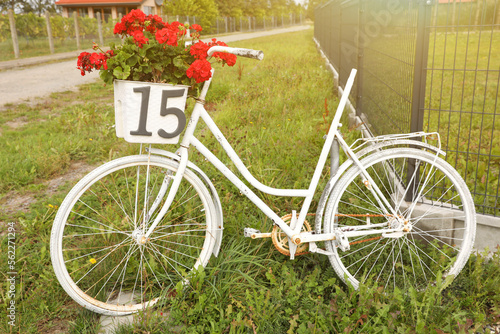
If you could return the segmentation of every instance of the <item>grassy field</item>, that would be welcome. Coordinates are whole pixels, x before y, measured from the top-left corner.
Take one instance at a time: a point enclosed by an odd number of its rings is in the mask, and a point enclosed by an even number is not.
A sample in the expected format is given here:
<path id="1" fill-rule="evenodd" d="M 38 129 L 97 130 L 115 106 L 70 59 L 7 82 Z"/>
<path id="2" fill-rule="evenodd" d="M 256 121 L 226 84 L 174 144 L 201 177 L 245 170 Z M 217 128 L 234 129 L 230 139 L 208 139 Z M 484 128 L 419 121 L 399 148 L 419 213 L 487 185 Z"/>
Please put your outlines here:
<path id="1" fill-rule="evenodd" d="M 218 189 L 224 212 L 224 237 L 220 257 L 212 258 L 205 270 L 199 272 L 189 288 L 182 291 L 160 308 L 141 313 L 133 325 L 120 328 L 116 333 L 169 333 L 172 325 L 180 332 L 195 333 L 466 333 L 482 329 L 484 325 L 500 321 L 500 250 L 488 261 L 482 256 L 473 256 L 460 276 L 444 291 L 445 284 L 441 282 L 425 291 L 396 292 L 388 294 L 369 284 L 356 291 L 342 284 L 324 255 L 308 254 L 291 261 L 276 251 L 270 240 L 251 240 L 243 237 L 243 227 L 251 227 L 270 232 L 272 224 L 223 177 L 204 165 L 201 157 L 195 153 L 190 158 L 205 170 Z M 49 246 L 51 225 L 57 208 L 78 177 L 93 167 L 114 158 L 138 152 L 138 147 L 114 137 L 113 88 L 95 84 L 82 86 L 79 91 L 54 94 L 45 101 L 35 104 L 7 105 L 0 113 L 0 204 L 1 239 L 0 266 L 4 278 L 0 286 L 2 316 L 0 333 L 98 333 L 99 317 L 83 309 L 67 296 L 56 279 L 50 261 Z M 268 186 L 288 188 L 305 188 L 315 166 L 331 116 L 324 121 L 325 107 L 334 111 L 338 103 L 332 79 L 312 42 L 312 30 L 240 42 L 232 45 L 264 50 L 266 56 L 262 62 L 240 58 L 234 68 L 217 69 L 207 108 L 254 176 Z M 18 272 L 15 287 L 16 319 L 14 328 L 6 321 L 9 285 L 6 273 L 11 270 Z M 283 216 L 298 206 L 300 200 L 292 198 L 278 199 L 263 194 L 265 202 Z M 15 269 L 8 269 L 8 229 L 15 226 Z M 346 141 L 353 141 L 357 132 L 343 128 Z M 217 141 L 207 135 L 203 140 L 209 147 Z M 214 151 L 224 163 L 228 160 L 217 147 Z M 323 186 L 328 176 L 327 169 L 320 182 Z M 311 212 L 317 208 L 314 201 Z"/>
<path id="2" fill-rule="evenodd" d="M 46 38 L 41 37 L 29 40 L 23 38 L 19 38 L 20 58 L 26 58 L 46 55 L 50 55 L 49 40 Z M 54 52 L 59 53 L 73 51 L 78 51 L 75 37 L 64 40 L 54 40 Z M 14 60 L 15 58 L 14 52 L 11 40 L 6 40 L 0 43 L 0 61 Z M 81 39 L 81 49 L 83 50 L 92 48 L 93 40 L 89 39 Z M 105 45 L 109 45 L 110 42 L 119 42 L 120 38 L 114 38 L 112 39 L 104 39 Z"/>

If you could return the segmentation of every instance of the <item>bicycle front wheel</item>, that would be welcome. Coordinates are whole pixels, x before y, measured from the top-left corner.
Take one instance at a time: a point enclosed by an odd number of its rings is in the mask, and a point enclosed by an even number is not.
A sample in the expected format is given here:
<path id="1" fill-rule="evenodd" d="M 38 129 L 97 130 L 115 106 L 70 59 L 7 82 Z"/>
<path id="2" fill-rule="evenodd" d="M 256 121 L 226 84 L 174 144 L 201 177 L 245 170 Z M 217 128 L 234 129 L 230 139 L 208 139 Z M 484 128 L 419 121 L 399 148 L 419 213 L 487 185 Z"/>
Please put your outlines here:
<path id="1" fill-rule="evenodd" d="M 140 155 L 126 157 L 109 162 L 98 168 L 82 179 L 70 192 L 61 205 L 54 222 L 51 238 L 51 256 L 56 275 L 65 291 L 81 305 L 95 312 L 110 315 L 125 315 L 155 304 L 160 299 L 173 294 L 178 283 L 187 283 L 191 270 L 207 264 L 215 245 L 216 211 L 208 189 L 192 171 L 186 170 L 173 202 L 149 238 L 143 236 L 158 215 L 168 194 L 170 185 L 178 167 L 177 162 L 161 157 Z"/>
<path id="2" fill-rule="evenodd" d="M 431 153 L 411 148 L 400 149 L 394 148 L 375 153 L 365 158 L 361 162 L 364 167 L 394 210 L 388 212 L 370 190 L 371 186 L 358 167 L 353 166 L 344 174 L 332 191 L 332 195 L 327 205 L 324 224 L 325 232 L 335 232 L 348 233 L 353 231 L 368 232 L 364 235 L 348 238 L 348 250 L 342 251 L 337 247 L 338 242 L 327 242 L 326 248 L 335 254 L 329 257 L 331 263 L 340 278 L 358 288 L 359 284 L 369 279 L 386 288 L 393 289 L 397 287 L 405 290 L 411 287 L 419 290 L 436 281 L 439 275 L 443 277 L 457 275 L 466 263 L 473 245 L 475 234 L 475 210 L 471 195 L 465 183 L 455 169 L 442 159 Z M 400 226 L 400 232 L 388 232 L 386 230 Z"/>

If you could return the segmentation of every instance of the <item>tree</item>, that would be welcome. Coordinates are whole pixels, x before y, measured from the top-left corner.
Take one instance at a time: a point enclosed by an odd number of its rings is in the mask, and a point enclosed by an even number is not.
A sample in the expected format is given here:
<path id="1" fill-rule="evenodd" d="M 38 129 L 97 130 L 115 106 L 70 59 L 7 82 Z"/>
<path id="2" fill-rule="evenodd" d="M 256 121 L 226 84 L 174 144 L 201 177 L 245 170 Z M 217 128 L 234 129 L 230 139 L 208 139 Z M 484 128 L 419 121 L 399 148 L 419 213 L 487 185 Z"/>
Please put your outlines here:
<path id="1" fill-rule="evenodd" d="M 245 16 L 262 17 L 269 15 L 270 6 L 270 2 L 267 0 L 244 0 L 243 8 L 242 9 Z"/>
<path id="2" fill-rule="evenodd" d="M 56 12 L 55 3 L 51 0 L 0 0 L 0 12 L 5 12 L 11 8 L 16 14 L 23 13 L 34 13 L 40 16 L 46 12 L 44 11 Z"/>
<path id="3" fill-rule="evenodd" d="M 211 26 L 212 22 L 218 15 L 218 10 L 214 0 L 166 0 L 163 5 L 164 7 L 164 12 L 168 15 L 191 16 L 195 16 L 201 20 L 197 23 L 201 24 L 204 28 L 208 28 Z"/>
<path id="4" fill-rule="evenodd" d="M 22 7 L 22 1 L 16 0 L 0 0 L 0 11 L 1 13 L 5 13 L 9 10 L 12 10 L 17 13 L 18 12 L 20 12 Z"/>
<path id="5" fill-rule="evenodd" d="M 317 7 L 322 4 L 326 2 L 326 0 L 308 0 L 307 6 L 306 17 L 314 21 L 314 12 L 316 8 Z"/>
<path id="6" fill-rule="evenodd" d="M 24 3 L 23 8 L 23 12 L 25 13 L 29 13 L 31 12 L 36 14 L 40 16 L 44 14 L 47 11 L 51 12 L 55 12 L 56 11 L 54 2 L 51 0 L 25 0 Z"/>
<path id="7" fill-rule="evenodd" d="M 230 17 L 241 17 L 244 13 L 243 8 L 244 4 L 244 0 L 217 0 L 217 5 L 219 13 L 221 16 Z"/>

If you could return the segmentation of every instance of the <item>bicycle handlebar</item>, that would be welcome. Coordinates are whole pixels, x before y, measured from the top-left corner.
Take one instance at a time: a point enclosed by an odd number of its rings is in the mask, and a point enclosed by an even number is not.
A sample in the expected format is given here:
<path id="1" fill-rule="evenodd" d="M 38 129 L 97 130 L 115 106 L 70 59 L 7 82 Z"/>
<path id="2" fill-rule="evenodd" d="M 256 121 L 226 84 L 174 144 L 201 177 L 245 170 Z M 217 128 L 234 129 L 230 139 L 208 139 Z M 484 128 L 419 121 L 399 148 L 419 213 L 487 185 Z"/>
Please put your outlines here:
<path id="1" fill-rule="evenodd" d="M 241 56 L 254 59 L 261 60 L 264 58 L 264 54 L 262 51 L 258 50 L 248 49 L 242 48 L 238 48 L 222 46 L 212 46 L 208 51 L 208 56 L 213 56 L 211 55 L 215 52 L 225 52 L 233 54 L 239 56 Z"/>

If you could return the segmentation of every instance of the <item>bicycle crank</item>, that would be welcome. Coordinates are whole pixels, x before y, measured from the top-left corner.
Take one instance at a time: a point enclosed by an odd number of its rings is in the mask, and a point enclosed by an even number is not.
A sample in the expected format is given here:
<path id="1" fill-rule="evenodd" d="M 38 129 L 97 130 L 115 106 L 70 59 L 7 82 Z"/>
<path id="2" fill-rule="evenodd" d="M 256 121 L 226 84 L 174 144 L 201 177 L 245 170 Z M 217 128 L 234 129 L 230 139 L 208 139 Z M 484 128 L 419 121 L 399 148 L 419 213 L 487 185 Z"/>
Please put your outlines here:
<path id="1" fill-rule="evenodd" d="M 291 255 L 289 248 L 289 244 L 287 235 L 278 227 L 280 226 L 275 225 L 271 233 L 272 240 L 275 247 L 280 253 L 287 256 Z M 298 245 L 296 250 L 295 255 L 302 255 L 307 253 L 308 243 L 303 243 Z M 301 232 L 312 232 L 312 229 L 310 225 L 307 220 L 305 220 L 302 228 Z M 292 216 L 292 214 L 288 214 L 281 218 L 285 223 L 290 224 Z M 314 216 L 314 214 L 307 214 L 307 216 Z"/>

